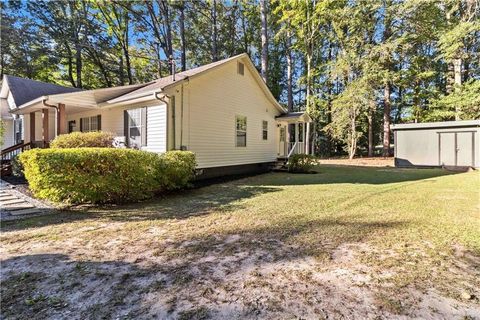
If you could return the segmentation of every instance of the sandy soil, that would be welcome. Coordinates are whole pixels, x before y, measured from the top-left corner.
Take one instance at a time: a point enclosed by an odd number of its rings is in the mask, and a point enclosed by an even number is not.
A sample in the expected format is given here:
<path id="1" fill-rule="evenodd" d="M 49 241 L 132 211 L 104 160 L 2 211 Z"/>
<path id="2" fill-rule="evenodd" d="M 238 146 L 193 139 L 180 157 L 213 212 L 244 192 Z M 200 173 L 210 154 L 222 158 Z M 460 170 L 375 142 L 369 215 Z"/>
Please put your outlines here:
<path id="1" fill-rule="evenodd" d="M 381 282 L 392 275 L 374 270 L 357 258 L 358 254 L 375 250 L 366 245 L 355 243 L 342 245 L 332 251 L 328 263 L 312 257 L 296 255 L 297 249 L 273 239 L 258 242 L 248 235 L 232 235 L 222 239 L 212 239 L 207 249 L 204 243 L 190 241 L 178 243 L 168 241 L 157 247 L 150 246 L 154 238 L 164 234 L 161 228 L 153 227 L 144 234 L 142 242 L 120 237 L 103 242 L 91 242 L 82 247 L 77 239 L 55 247 L 50 241 L 25 248 L 30 254 L 16 257 L 2 249 L 1 279 L 8 279 L 2 283 L 2 317 L 6 319 L 23 319 L 33 316 L 37 319 L 125 319 L 129 318 L 162 319 L 352 319 L 412 318 L 433 319 L 480 319 L 480 309 L 476 295 L 463 301 L 446 297 L 433 289 L 422 292 L 412 288 L 405 291 L 400 296 Z M 118 227 L 113 224 L 82 230 L 84 232 L 95 232 Z M 466 279 L 472 276 L 471 268 L 463 269 L 459 266 L 451 271 L 465 273 Z M 457 261 L 472 264 L 461 251 Z M 480 261 L 475 261 L 476 266 L 480 266 Z M 10 245 L 9 252 L 16 246 Z"/>
<path id="2" fill-rule="evenodd" d="M 343 158 L 321 159 L 320 162 L 322 164 L 337 165 L 360 166 L 388 167 L 394 167 L 394 158 L 373 157 L 375 158 L 358 158 L 350 159 Z"/>

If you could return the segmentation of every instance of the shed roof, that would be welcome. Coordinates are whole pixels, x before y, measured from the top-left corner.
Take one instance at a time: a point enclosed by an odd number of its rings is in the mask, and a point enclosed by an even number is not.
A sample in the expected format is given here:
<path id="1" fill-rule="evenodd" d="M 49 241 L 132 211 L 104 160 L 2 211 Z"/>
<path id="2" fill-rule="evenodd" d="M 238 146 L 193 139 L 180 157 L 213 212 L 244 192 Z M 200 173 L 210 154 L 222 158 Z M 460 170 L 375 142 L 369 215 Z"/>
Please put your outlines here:
<path id="1" fill-rule="evenodd" d="M 480 120 L 462 120 L 460 121 L 455 121 L 435 122 L 415 123 L 401 124 L 397 124 L 391 125 L 391 130 L 412 130 L 416 129 L 421 130 L 427 129 L 444 128 L 468 127 L 480 127 Z"/>

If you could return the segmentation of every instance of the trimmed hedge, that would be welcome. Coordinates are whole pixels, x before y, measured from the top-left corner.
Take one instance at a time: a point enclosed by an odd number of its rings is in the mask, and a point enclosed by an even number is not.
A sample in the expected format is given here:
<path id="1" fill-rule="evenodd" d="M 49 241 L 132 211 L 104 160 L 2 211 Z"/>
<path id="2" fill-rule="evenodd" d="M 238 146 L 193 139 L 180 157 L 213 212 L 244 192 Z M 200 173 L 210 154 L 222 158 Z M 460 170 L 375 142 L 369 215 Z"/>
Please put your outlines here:
<path id="1" fill-rule="evenodd" d="M 130 201 L 136 201 L 152 197 L 157 192 L 185 187 L 194 176 L 195 158 L 193 153 L 176 151 L 160 155 L 154 153 L 129 149 L 103 148 L 78 148 L 76 149 L 33 149 L 20 154 L 19 158 L 24 167 L 25 176 L 29 183 L 30 188 L 36 197 L 56 202 L 63 202 L 72 204 L 89 203 L 122 203 Z"/>
<path id="2" fill-rule="evenodd" d="M 108 147 L 112 148 L 113 146 L 114 135 L 110 132 L 97 131 L 93 132 L 74 132 L 67 134 L 63 134 L 56 137 L 50 144 L 50 148 L 74 148 L 97 147 Z"/>
<path id="3" fill-rule="evenodd" d="M 289 172 L 298 173 L 307 173 L 312 172 L 312 170 L 316 165 L 317 167 L 317 160 L 315 156 L 304 154 L 296 154 L 291 156 L 288 160 L 288 170 Z"/>

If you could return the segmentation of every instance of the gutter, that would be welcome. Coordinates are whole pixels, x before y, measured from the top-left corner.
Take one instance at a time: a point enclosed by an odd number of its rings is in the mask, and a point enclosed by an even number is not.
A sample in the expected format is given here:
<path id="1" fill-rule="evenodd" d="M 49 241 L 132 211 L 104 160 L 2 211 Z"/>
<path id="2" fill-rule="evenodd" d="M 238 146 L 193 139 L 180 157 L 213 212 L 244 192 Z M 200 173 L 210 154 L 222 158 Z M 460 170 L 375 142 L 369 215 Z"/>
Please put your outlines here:
<path id="1" fill-rule="evenodd" d="M 154 98 L 157 100 L 161 101 L 166 104 L 167 108 L 167 151 L 168 149 L 168 122 L 169 116 L 168 107 L 170 104 L 166 99 L 170 100 L 171 102 L 171 96 L 164 94 L 161 97 L 158 95 L 162 92 L 154 92 Z M 175 125 L 176 121 L 175 116 L 175 103 L 171 104 L 172 110 L 172 119 L 173 143 L 173 149 L 175 150 L 176 139 L 175 135 L 176 129 Z"/>

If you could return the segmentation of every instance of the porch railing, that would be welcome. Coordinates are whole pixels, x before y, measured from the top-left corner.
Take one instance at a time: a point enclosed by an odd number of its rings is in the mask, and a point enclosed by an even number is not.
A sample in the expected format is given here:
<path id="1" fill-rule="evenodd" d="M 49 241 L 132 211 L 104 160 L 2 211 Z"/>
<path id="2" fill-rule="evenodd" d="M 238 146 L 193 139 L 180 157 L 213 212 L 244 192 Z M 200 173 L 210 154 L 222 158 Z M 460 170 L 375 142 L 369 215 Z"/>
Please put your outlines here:
<path id="1" fill-rule="evenodd" d="M 288 145 L 288 158 L 294 154 L 304 154 L 305 152 L 305 142 L 300 142 L 296 141 L 298 142 L 290 142 Z"/>
<path id="2" fill-rule="evenodd" d="M 12 160 L 12 158 L 24 151 L 32 148 L 32 144 L 31 142 L 25 143 L 22 142 L 1 150 L 1 158 L 2 162 Z"/>

